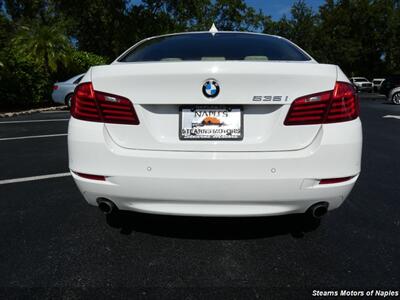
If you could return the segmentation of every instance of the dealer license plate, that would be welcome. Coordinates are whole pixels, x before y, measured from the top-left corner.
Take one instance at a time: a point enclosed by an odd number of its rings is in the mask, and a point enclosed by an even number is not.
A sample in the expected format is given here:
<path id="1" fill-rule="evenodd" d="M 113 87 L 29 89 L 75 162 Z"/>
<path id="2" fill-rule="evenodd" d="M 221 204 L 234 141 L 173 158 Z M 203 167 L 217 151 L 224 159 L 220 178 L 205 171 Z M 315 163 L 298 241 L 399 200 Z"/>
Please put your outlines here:
<path id="1" fill-rule="evenodd" d="M 197 106 L 193 107 L 180 107 L 180 129 L 179 136 L 181 140 L 239 140 L 243 139 L 243 124 L 242 111 L 241 107 L 221 106 Z"/>

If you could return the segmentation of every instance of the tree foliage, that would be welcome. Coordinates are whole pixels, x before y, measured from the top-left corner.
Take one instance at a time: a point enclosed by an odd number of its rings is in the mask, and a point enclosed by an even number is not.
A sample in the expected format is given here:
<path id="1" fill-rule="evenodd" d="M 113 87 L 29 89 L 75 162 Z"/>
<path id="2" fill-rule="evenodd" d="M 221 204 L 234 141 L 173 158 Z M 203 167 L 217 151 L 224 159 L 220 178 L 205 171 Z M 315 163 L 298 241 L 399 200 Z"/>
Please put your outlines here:
<path id="1" fill-rule="evenodd" d="M 54 1 L 56 9 L 63 19 L 69 18 L 70 23 L 69 30 L 69 34 L 75 38 L 79 49 L 90 52 L 109 57 L 113 57 L 117 55 L 124 46 L 124 41 L 127 37 L 123 35 L 126 31 L 127 17 L 126 0 L 95 0 L 91 1 L 73 0 L 68 1 Z"/>
<path id="2" fill-rule="evenodd" d="M 65 34 L 59 24 L 51 25 L 46 25 L 33 21 L 29 24 L 19 26 L 15 35 L 11 41 L 12 47 L 18 56 L 23 57 L 27 57 L 37 64 L 42 66 L 47 75 L 49 75 L 56 72 L 59 65 L 64 65 L 65 67 L 68 63 L 69 57 L 71 50 L 71 46 L 70 42 Z"/>
<path id="3" fill-rule="evenodd" d="M 69 63 L 63 73 L 60 70 L 59 74 L 66 75 L 61 77 L 68 78 L 80 73 L 85 73 L 91 66 L 100 65 L 106 64 L 108 61 L 105 57 L 94 54 L 89 52 L 83 51 L 73 51 L 70 56 Z"/>
<path id="4" fill-rule="evenodd" d="M 244 0 L 145 0 L 139 1 L 121 0 L 0 0 L 0 67 L 1 93 L 8 96 L 0 100 L 0 105 L 5 103 L 38 102 L 48 99 L 52 82 L 57 79 L 62 80 L 88 69 L 92 65 L 109 62 L 133 44 L 146 37 L 172 32 L 208 30 L 214 22 L 219 30 L 242 30 L 263 32 L 283 36 L 294 42 L 308 52 L 319 62 L 338 64 L 348 75 L 375 76 L 384 76 L 400 71 L 400 0 L 326 0 L 316 12 L 308 6 L 306 0 L 298 0 L 293 3 L 290 13 L 278 20 L 274 20 L 268 15 L 269 11 L 257 11 Z"/>
<path id="5" fill-rule="evenodd" d="M 298 44 L 320 62 L 338 64 L 349 75 L 358 75 L 370 77 L 377 76 L 381 77 L 394 72 L 399 72 L 400 52 L 400 1 L 396 0 L 328 0 L 320 7 L 318 12 L 313 12 L 303 0 L 299 0 L 293 4 L 291 11 L 291 18 L 284 17 L 276 22 L 267 19 L 264 23 L 264 32 L 281 35 L 288 38 Z"/>
<path id="6" fill-rule="evenodd" d="M 6 53 L 2 53 L 2 59 L 4 59 L 4 63 L 0 70 L 0 78 L 1 82 L 0 87 L 0 107 L 19 107 L 23 108 L 36 105 L 44 101 L 44 99 L 48 99 L 49 92 L 51 89 L 51 82 L 43 68 L 43 66 L 39 65 L 29 57 L 25 56 L 20 56 L 15 52 L 11 51 Z"/>

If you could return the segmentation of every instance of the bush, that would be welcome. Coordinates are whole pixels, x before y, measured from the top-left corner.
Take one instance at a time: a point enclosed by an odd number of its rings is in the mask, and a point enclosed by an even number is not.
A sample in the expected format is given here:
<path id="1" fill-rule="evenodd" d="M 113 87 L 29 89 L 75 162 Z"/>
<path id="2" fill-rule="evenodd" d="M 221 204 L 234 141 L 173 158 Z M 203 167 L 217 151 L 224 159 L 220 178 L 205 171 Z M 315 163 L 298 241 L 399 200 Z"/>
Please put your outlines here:
<path id="1" fill-rule="evenodd" d="M 89 52 L 75 50 L 71 52 L 67 66 L 68 67 L 61 67 L 57 74 L 57 78 L 59 81 L 63 81 L 81 73 L 85 73 L 91 66 L 107 64 L 107 59 L 103 57 Z"/>
<path id="2" fill-rule="evenodd" d="M 102 65 L 107 63 L 107 59 L 106 58 L 89 52 L 81 51 L 74 51 L 71 56 L 71 60 L 72 68 L 75 67 L 77 72 L 82 72 L 86 71 L 92 66 L 98 65 Z"/>
<path id="3" fill-rule="evenodd" d="M 27 57 L 19 57 L 12 52 L 9 53 L 0 57 L 3 65 L 0 69 L 0 96 L 0 108 L 25 108 L 37 106 L 49 99 L 52 84 L 50 79 L 43 70 L 43 68 Z"/>
<path id="4" fill-rule="evenodd" d="M 60 66 L 56 74 L 47 75 L 43 67 L 32 59 L 26 56 L 17 55 L 12 49 L 8 49 L 0 53 L 0 90 L 0 108 L 5 109 L 22 109 L 46 105 L 51 103 L 52 84 L 57 80 L 62 81 L 78 74 L 86 72 L 91 66 L 104 64 L 108 61 L 103 57 L 87 52 L 75 50 L 71 50 L 66 66 Z"/>

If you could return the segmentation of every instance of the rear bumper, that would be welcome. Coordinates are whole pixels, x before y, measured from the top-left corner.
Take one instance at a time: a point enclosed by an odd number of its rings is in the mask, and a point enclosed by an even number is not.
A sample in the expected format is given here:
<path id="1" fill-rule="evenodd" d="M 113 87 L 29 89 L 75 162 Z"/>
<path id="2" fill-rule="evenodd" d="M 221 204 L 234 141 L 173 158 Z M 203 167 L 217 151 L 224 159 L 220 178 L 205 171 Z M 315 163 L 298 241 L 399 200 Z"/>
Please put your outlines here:
<path id="1" fill-rule="evenodd" d="M 91 205 L 96 205 L 96 199 L 100 197 L 109 199 L 115 203 L 119 209 L 164 214 L 215 216 L 254 216 L 302 213 L 313 204 L 323 201 L 329 202 L 329 209 L 334 209 L 341 205 L 352 189 L 358 177 L 360 167 L 362 140 L 360 119 L 339 124 L 324 125 L 311 145 L 299 151 L 263 152 L 192 152 L 136 150 L 121 148 L 113 142 L 102 123 L 84 122 L 71 118 L 69 126 L 68 144 L 71 171 L 106 176 L 106 181 L 99 181 L 82 178 L 72 173 L 74 179 L 85 198 Z M 342 183 L 319 185 L 319 179 L 345 177 L 355 176 L 351 179 Z"/>

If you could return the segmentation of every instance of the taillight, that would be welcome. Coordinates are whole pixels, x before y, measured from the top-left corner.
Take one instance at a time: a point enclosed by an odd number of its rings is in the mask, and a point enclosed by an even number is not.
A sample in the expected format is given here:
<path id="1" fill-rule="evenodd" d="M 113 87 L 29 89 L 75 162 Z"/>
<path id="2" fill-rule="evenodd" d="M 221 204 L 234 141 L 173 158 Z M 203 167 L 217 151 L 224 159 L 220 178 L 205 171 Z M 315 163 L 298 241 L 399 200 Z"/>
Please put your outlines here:
<path id="1" fill-rule="evenodd" d="M 334 90 L 305 96 L 297 99 L 292 103 L 284 123 L 286 125 L 301 125 L 320 124 L 340 122 L 349 121 L 357 118 L 359 114 L 359 109 L 358 98 L 354 88 L 351 84 L 343 82 L 336 82 Z"/>
<path id="2" fill-rule="evenodd" d="M 91 83 L 89 82 L 87 83 L 83 83 L 77 86 L 75 90 L 71 105 L 71 114 L 74 118 L 89 121 L 102 122 L 102 121 L 96 100 L 94 91 Z"/>
<path id="3" fill-rule="evenodd" d="M 73 172 L 77 175 L 83 178 L 94 180 L 105 181 L 106 179 L 106 177 L 102 175 L 96 175 L 83 173 L 77 172 Z"/>
<path id="4" fill-rule="evenodd" d="M 357 95 L 354 89 L 350 84 L 342 82 L 337 82 L 334 89 L 332 96 L 331 105 L 327 115 L 324 123 L 330 123 L 348 121 L 355 119 L 359 116 L 359 104 Z"/>
<path id="5" fill-rule="evenodd" d="M 138 125 L 139 121 L 131 101 L 123 97 L 105 93 L 99 92 L 95 92 L 96 99 L 99 106 L 102 118 L 105 123 L 110 123 L 127 124 Z"/>
<path id="6" fill-rule="evenodd" d="M 325 92 L 306 96 L 296 99 L 292 104 L 290 108 L 287 116 L 284 123 L 286 125 L 298 125 L 315 124 L 319 124 L 323 123 L 327 111 L 329 107 L 332 95 L 332 91 L 327 91 L 329 92 Z"/>
<path id="7" fill-rule="evenodd" d="M 129 99 L 119 96 L 111 94 L 95 91 L 91 82 L 83 83 L 77 86 L 72 100 L 71 111 L 71 115 L 75 118 L 89 121 L 109 123 L 139 125 L 139 120 L 133 106 L 131 101 Z"/>
<path id="8" fill-rule="evenodd" d="M 58 85 L 53 85 L 53 90 L 57 90 L 59 88 Z"/>
<path id="9" fill-rule="evenodd" d="M 333 178 L 325 179 L 321 179 L 319 182 L 319 184 L 332 184 L 344 182 L 349 180 L 353 178 L 355 176 L 348 176 L 350 177 Z"/>

